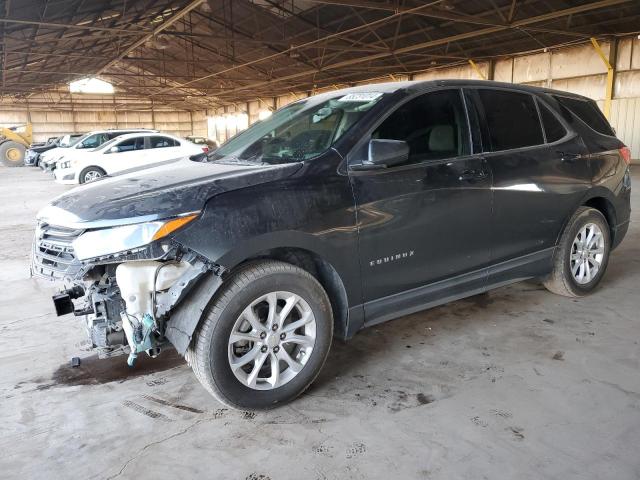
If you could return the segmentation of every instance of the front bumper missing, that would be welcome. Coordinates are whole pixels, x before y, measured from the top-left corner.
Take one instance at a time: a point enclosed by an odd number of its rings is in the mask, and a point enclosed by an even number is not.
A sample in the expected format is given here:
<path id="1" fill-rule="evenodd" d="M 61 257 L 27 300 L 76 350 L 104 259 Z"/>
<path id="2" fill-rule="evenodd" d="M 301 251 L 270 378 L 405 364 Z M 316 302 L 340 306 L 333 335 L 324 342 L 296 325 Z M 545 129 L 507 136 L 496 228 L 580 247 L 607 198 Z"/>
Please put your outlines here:
<path id="1" fill-rule="evenodd" d="M 222 279 L 215 273 L 221 273 L 222 269 L 203 260 L 194 254 L 188 252 L 180 259 L 165 261 L 143 260 L 129 261 L 109 266 L 98 280 L 84 282 L 84 290 L 76 280 L 76 287 L 61 292 L 52 298 L 58 316 L 69 314 L 84 315 L 89 338 L 101 358 L 129 353 L 129 364 L 133 365 L 139 353 L 144 352 L 155 358 L 165 344 L 175 338 L 177 350 L 184 353 L 194 330 L 183 336 L 169 332 L 191 328 L 195 329 L 199 315 L 193 327 L 182 325 L 184 319 L 178 314 L 174 323 L 174 313 L 184 311 L 180 307 L 184 304 L 192 305 L 192 298 L 187 302 L 182 302 L 190 293 L 198 291 L 204 283 L 208 286 L 209 299 L 217 287 L 211 289 L 210 283 L 204 281 L 203 277 L 217 279 L 218 286 Z M 197 302 L 201 312 L 207 307 Z"/>

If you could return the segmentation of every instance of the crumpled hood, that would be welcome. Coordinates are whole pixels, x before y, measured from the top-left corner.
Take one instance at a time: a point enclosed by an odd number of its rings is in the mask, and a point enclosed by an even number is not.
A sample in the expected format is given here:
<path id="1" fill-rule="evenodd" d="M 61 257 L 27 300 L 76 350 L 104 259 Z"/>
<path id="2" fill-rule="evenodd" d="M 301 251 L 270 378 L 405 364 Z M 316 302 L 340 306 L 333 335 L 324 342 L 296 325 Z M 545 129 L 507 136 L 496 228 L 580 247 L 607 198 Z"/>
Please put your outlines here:
<path id="1" fill-rule="evenodd" d="M 56 198 L 39 212 L 38 219 L 56 225 L 85 228 L 123 224 L 169 217 L 203 209 L 207 200 L 220 193 L 278 180 L 290 176 L 301 167 L 301 163 L 274 165 L 256 165 L 221 163 L 199 163 L 186 158 L 104 179 L 78 187 Z"/>

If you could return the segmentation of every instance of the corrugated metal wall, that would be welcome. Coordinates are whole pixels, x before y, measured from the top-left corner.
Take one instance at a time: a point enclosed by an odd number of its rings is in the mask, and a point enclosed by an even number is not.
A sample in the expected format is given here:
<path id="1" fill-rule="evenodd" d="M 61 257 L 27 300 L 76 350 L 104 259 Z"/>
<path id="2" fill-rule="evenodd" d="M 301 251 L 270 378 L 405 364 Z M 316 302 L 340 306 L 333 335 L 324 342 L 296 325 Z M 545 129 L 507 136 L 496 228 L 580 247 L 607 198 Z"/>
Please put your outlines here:
<path id="1" fill-rule="evenodd" d="M 615 99 L 612 101 L 611 114 L 611 123 L 616 130 L 617 135 L 626 145 L 630 147 L 633 159 L 640 159 L 640 98 L 625 98 L 621 99 Z"/>
<path id="2" fill-rule="evenodd" d="M 182 137 L 190 135 L 207 136 L 207 117 L 205 111 L 189 111 L 173 110 L 166 107 L 153 107 L 151 102 L 131 102 L 130 108 L 126 99 L 121 99 L 112 95 L 89 95 L 77 94 L 64 96 L 57 94 L 43 94 L 30 97 L 29 103 L 11 103 L 6 99 L 0 100 L 0 125 L 12 126 L 31 122 L 33 126 L 34 140 L 41 141 L 51 137 L 73 132 L 83 133 L 94 130 L 124 128 L 143 128 L 156 129 Z M 66 100 L 65 106 L 60 105 L 61 100 Z M 48 103 L 51 108 L 44 108 Z"/>

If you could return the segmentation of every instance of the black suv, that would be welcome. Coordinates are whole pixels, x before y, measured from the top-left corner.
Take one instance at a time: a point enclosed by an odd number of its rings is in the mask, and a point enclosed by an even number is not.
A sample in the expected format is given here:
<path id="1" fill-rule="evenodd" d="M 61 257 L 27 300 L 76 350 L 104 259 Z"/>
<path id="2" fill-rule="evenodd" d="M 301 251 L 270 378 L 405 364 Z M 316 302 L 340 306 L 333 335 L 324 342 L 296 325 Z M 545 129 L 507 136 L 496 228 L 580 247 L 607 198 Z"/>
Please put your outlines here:
<path id="1" fill-rule="evenodd" d="M 53 298 L 58 313 L 82 315 L 100 356 L 128 352 L 130 366 L 143 351 L 153 357 L 170 344 L 185 356 L 201 383 L 224 404 L 242 408 L 267 408 L 294 398 L 310 385 L 326 360 L 333 337 L 347 339 L 364 327 L 527 278 L 538 277 L 554 293 L 575 297 L 590 293 L 602 280 L 610 253 L 624 238 L 630 218 L 629 151 L 617 137 L 592 100 L 565 92 L 490 82 L 439 81 L 378 84 L 322 94 L 292 103 L 228 141 L 203 163 L 182 160 L 96 182 L 61 195 L 39 213 L 32 266 L 32 274 L 65 280 L 73 285 Z"/>

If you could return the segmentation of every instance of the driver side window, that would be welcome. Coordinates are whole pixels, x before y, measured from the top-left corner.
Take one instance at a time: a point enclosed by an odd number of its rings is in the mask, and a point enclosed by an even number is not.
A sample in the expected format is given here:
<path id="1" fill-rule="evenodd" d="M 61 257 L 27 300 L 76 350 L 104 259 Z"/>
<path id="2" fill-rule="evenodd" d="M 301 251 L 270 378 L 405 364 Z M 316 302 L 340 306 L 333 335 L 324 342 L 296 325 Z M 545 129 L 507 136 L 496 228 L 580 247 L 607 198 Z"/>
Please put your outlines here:
<path id="1" fill-rule="evenodd" d="M 373 139 L 401 140 L 407 142 L 409 149 L 409 163 L 419 163 L 430 160 L 436 160 L 450 158 L 469 154 L 469 131 L 460 90 L 455 89 L 438 91 L 422 95 L 404 104 L 389 116 L 372 134 Z"/>

